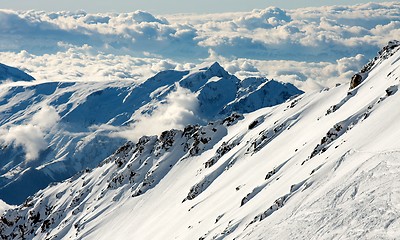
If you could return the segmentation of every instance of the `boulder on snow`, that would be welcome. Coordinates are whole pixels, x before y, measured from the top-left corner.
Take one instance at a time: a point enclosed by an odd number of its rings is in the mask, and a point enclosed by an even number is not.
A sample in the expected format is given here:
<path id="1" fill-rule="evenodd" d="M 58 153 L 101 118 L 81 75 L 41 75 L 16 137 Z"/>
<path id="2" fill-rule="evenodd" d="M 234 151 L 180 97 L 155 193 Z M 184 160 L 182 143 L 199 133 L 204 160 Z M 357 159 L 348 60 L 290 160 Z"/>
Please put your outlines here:
<path id="1" fill-rule="evenodd" d="M 386 89 L 386 95 L 389 96 L 393 95 L 394 94 L 398 91 L 398 86 L 393 85 L 395 86 L 390 86 L 390 87 Z"/>
<path id="2" fill-rule="evenodd" d="M 362 69 L 352 77 L 350 84 L 350 90 L 358 86 L 363 80 L 367 78 L 369 73 L 374 67 L 378 65 L 383 61 L 387 59 L 397 52 L 400 48 L 399 49 L 400 43 L 400 41 L 394 40 L 391 41 L 390 40 L 386 46 L 385 46 L 379 51 L 377 56 L 371 60 L 365 65 L 364 65 Z"/>
<path id="3" fill-rule="evenodd" d="M 362 76 L 360 74 L 357 74 L 353 75 L 353 76 L 350 83 L 350 88 L 349 88 L 350 90 L 355 88 L 356 87 L 361 84 L 362 80 Z"/>

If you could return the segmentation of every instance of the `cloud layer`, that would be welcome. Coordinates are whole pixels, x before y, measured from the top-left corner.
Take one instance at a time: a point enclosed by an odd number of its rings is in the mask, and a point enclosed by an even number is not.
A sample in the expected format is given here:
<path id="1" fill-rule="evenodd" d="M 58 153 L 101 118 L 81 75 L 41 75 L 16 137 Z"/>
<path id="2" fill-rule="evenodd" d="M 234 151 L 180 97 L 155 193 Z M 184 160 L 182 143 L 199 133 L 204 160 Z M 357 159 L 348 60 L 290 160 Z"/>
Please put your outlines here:
<path id="1" fill-rule="evenodd" d="M 330 86 L 334 78 L 341 82 L 373 57 L 379 49 L 389 41 L 400 36 L 400 3 L 396 2 L 374 3 L 352 6 L 337 6 L 288 10 L 271 7 L 250 12 L 200 15 L 181 15 L 155 16 L 147 12 L 90 14 L 85 12 L 50 12 L 0 10 L 0 56 L 3 62 L 26 70 L 39 80 L 97 80 L 124 79 L 143 80 L 160 70 L 171 69 L 188 69 L 201 62 L 218 60 L 233 73 L 248 75 L 254 74 L 258 70 L 265 75 L 287 81 L 295 82 L 299 86 L 308 87 Z"/>

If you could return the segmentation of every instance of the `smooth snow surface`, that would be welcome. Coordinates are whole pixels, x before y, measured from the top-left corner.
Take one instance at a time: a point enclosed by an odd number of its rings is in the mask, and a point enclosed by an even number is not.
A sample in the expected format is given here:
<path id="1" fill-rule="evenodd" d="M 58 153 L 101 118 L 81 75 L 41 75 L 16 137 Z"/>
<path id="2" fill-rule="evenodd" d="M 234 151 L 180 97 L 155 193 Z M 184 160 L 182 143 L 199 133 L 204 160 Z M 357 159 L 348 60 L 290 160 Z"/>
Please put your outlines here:
<path id="1" fill-rule="evenodd" d="M 397 90 L 400 83 L 400 46 L 393 45 L 385 48 L 371 66 L 365 71 L 362 83 L 351 90 L 345 85 L 299 96 L 275 107 L 264 108 L 243 116 L 236 114 L 222 120 L 216 120 L 204 126 L 189 125 L 183 130 L 167 130 L 157 137 L 143 137 L 135 143 L 128 142 L 94 169 L 85 171 L 64 182 L 49 187 L 30 198 L 24 204 L 5 213 L 0 224 L 0 235 L 6 239 L 227 239 L 400 239 L 400 144 L 398 140 L 400 135 L 400 96 Z"/>

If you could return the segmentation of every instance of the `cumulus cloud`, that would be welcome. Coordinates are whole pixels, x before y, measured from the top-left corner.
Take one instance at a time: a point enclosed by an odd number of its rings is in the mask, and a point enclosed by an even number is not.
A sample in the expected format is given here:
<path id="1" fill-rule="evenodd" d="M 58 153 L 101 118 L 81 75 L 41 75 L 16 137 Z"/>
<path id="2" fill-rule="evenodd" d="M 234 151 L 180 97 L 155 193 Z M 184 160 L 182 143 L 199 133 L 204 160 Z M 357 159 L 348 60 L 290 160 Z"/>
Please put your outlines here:
<path id="1" fill-rule="evenodd" d="M 60 120 L 60 117 L 54 107 L 48 106 L 46 105 L 41 108 L 37 113 L 33 115 L 31 122 L 32 125 L 37 126 L 42 129 L 45 130 L 49 129 L 54 125 Z"/>
<path id="2" fill-rule="evenodd" d="M 82 11 L 49 13 L 34 11 L 17 12 L 0 10 L 0 31 L 8 36 L 0 40 L 0 49 L 4 51 L 18 51 L 22 49 L 34 54 L 53 53 L 60 50 L 59 41 L 78 46 L 86 44 L 96 48 L 96 51 L 120 55 L 127 54 L 141 58 L 147 54 L 180 60 L 205 58 L 210 48 L 222 55 L 229 57 L 255 58 L 262 60 L 287 60 L 328 61 L 333 62 L 342 57 L 351 57 L 361 52 L 371 58 L 379 47 L 397 36 L 400 19 L 398 14 L 400 3 L 391 3 L 367 4 L 352 6 L 336 6 L 290 10 L 285 10 L 274 7 L 256 10 L 248 13 L 241 13 L 188 16 L 156 16 L 146 12 L 90 14 Z"/>
<path id="3" fill-rule="evenodd" d="M 45 150 L 47 148 L 48 144 L 45 139 L 46 132 L 50 130 L 60 119 L 58 114 L 54 108 L 49 106 L 43 106 L 40 110 L 35 113 L 29 123 L 20 125 L 12 125 L 5 129 L 0 129 L 0 139 L 7 145 L 12 145 L 16 147 L 22 147 L 25 152 L 25 161 L 28 162 L 32 161 L 38 158 L 41 151 Z"/>
<path id="4" fill-rule="evenodd" d="M 175 69 L 177 65 L 176 63 L 170 62 L 166 60 L 161 60 L 152 66 L 152 70 L 155 72 L 158 72 L 168 70 Z"/>
<path id="5" fill-rule="evenodd" d="M 176 61 L 168 59 L 161 59 L 151 56 L 143 58 L 135 57 L 128 55 L 118 55 L 96 52 L 93 47 L 86 45 L 75 47 L 61 42 L 59 46 L 65 49 L 54 54 L 36 55 L 23 50 L 17 53 L 9 52 L 0 52 L 0 56 L 1 62 L 18 68 L 32 75 L 39 81 L 109 81 L 122 80 L 143 81 L 162 70 L 174 69 L 187 70 L 187 63 L 181 64 Z"/>
<path id="6" fill-rule="evenodd" d="M 147 12 L 141 11 L 137 11 L 132 14 L 132 19 L 139 23 L 146 22 L 157 22 L 163 24 L 168 24 L 168 21 L 164 18 L 158 18 Z"/>
<path id="7" fill-rule="evenodd" d="M 59 42 L 63 42 L 77 46 L 81 46 L 85 44 L 95 47 L 98 51 L 115 54 L 128 54 L 140 57 L 144 56 L 144 52 L 151 52 L 155 54 L 174 57 L 178 58 L 201 54 L 197 49 L 196 29 L 187 24 L 170 24 L 164 17 L 157 17 L 147 12 L 139 11 L 128 13 L 90 14 L 83 12 L 66 12 L 48 13 L 36 11 L 17 12 L 6 10 L 0 10 L 0 33 L 7 35 L 7 38 L 0 38 L 0 51 L 18 51 L 22 49 L 34 54 L 44 54 L 54 53 L 60 50 Z"/>
<path id="8" fill-rule="evenodd" d="M 287 15 L 286 11 L 275 7 L 270 7 L 265 9 L 259 10 L 253 10 L 251 13 L 241 17 L 233 21 L 237 25 L 248 29 L 265 28 L 270 28 L 275 27 L 279 25 L 285 24 L 291 21 L 291 17 Z"/>

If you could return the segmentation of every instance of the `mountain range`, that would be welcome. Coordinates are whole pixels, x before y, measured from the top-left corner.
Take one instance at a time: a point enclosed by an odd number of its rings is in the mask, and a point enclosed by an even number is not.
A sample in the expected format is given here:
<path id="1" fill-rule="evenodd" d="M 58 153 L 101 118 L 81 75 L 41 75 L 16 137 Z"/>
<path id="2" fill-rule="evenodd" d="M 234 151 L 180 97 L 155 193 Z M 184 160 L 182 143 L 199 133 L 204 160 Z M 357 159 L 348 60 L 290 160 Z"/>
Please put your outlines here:
<path id="1" fill-rule="evenodd" d="M 234 239 L 396 239 L 400 237 L 400 164 L 399 123 L 400 42 L 392 41 L 347 83 L 329 89 L 297 95 L 299 90 L 290 85 L 254 78 L 241 81 L 225 72 L 217 63 L 193 73 L 171 71 L 163 72 L 135 87 L 118 88 L 132 93 L 118 95 L 109 82 L 106 89 L 103 82 L 96 92 L 83 83 L 51 83 L 29 87 L 9 87 L 5 99 L 11 103 L 11 91 L 21 92 L 32 107 L 32 99 L 47 99 L 46 103 L 57 111 L 61 123 L 83 132 L 102 122 L 112 126 L 134 125 L 136 110 L 143 114 L 154 114 L 160 106 L 155 103 L 168 99 L 172 92 L 183 91 L 189 99 L 193 92 L 198 103 L 192 112 L 201 119 L 180 129 L 164 130 L 159 135 L 144 136 L 125 143 L 93 168 L 84 170 L 62 182 L 50 185 L 4 213 L 0 222 L 0 234 L 3 239 Z M 24 115 L 16 111 L 1 120 L 2 125 L 23 123 Z M 116 139 L 108 138 L 103 146 L 99 141 L 91 142 L 90 152 L 106 153 L 105 149 Z M 53 157 L 54 161 L 34 169 L 38 171 L 56 169 L 67 162 Z M 130 102 L 131 95 L 141 99 L 141 105 L 129 104 L 131 111 L 125 114 L 117 109 L 127 109 L 122 103 Z M 285 93 L 269 96 L 267 88 L 269 84 Z M 19 150 L 7 146 L 2 153 L 11 156 Z M 52 143 L 62 135 L 49 134 Z M 29 116 L 37 116 L 33 109 L 28 115 L 26 107 L 22 111 Z M 72 137 L 59 143 L 67 147 Z M 95 115 L 86 115 L 84 111 L 94 110 Z M 34 117 L 29 124 L 37 126 Z M 278 100 L 264 100 L 268 96 Z M 94 130 L 95 138 L 101 136 Z"/>
<path id="2" fill-rule="evenodd" d="M 0 167 L 0 198 L 10 204 L 20 204 L 30 195 L 45 187 L 50 183 L 62 181 L 87 168 L 93 168 L 128 140 L 136 140 L 144 134 L 157 134 L 174 127 L 183 127 L 187 124 L 204 124 L 209 121 L 228 116 L 234 112 L 245 113 L 284 102 L 291 97 L 303 92 L 291 84 L 263 78 L 248 78 L 241 80 L 225 71 L 217 62 L 210 66 L 190 71 L 163 71 L 142 82 L 126 81 L 83 81 L 47 82 L 35 81 L 22 72 L 7 68 L 4 72 L 10 80 L 16 76 L 20 80 L 0 85 Z"/>

